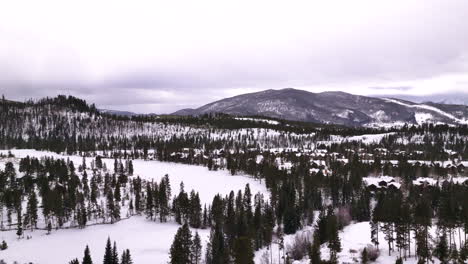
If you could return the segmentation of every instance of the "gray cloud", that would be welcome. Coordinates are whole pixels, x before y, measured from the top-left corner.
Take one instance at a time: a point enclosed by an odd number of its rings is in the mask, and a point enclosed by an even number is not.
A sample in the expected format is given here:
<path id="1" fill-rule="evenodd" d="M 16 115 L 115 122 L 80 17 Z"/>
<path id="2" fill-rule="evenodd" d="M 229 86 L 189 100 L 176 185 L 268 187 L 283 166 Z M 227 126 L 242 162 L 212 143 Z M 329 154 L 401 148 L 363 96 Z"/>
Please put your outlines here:
<path id="1" fill-rule="evenodd" d="M 172 3 L 157 1 L 140 6 L 116 3 L 112 5 L 96 4 L 67 5 L 45 1 L 26 10 L 13 4 L 0 10 L 0 91 L 10 98 L 23 99 L 54 95 L 61 93 L 79 96 L 107 108 L 145 112 L 169 112 L 186 107 L 195 107 L 214 100 L 241 93 L 273 88 L 295 87 L 312 91 L 337 90 L 369 95 L 399 95 L 412 97 L 459 93 L 468 94 L 468 22 L 468 2 L 463 0 L 397 1 L 386 3 L 371 1 L 336 2 L 332 1 L 314 1 L 284 5 L 270 2 L 222 4 L 217 1 L 187 4 L 185 10 Z"/>

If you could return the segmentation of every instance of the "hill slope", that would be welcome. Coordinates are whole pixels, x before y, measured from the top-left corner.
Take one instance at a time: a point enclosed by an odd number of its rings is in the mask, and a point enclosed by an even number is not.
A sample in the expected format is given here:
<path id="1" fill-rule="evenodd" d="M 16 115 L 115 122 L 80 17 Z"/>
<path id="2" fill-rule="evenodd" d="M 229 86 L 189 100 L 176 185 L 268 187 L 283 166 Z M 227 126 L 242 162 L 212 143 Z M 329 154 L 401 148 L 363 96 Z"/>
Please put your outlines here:
<path id="1" fill-rule="evenodd" d="M 197 115 L 217 112 L 235 115 L 260 115 L 291 120 L 345 125 L 352 126 L 382 126 L 403 123 L 416 124 L 426 122 L 456 124 L 468 124 L 468 107 L 459 105 L 427 104 L 417 104 L 412 102 L 394 99 L 379 98 L 355 95 L 342 92 L 333 92 L 313 93 L 296 89 L 289 88 L 280 90 L 269 90 L 241 95 L 224 99 L 208 104 L 196 109 L 184 109 L 173 113 L 177 115 Z"/>

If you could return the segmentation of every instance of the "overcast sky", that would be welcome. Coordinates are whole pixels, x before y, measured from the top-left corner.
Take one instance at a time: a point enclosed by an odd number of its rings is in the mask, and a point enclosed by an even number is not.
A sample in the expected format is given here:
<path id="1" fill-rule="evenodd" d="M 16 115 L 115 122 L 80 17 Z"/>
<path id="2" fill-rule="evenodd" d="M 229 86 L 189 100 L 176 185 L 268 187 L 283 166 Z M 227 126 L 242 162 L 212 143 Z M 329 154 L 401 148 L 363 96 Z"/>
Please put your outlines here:
<path id="1" fill-rule="evenodd" d="M 92 1 L 42 1 L 18 1 L 0 2 L 0 90 L 7 98 L 21 99 L 70 94 L 84 98 L 104 108 L 142 112 L 168 113 L 185 107 L 197 107 L 214 100 L 247 92 L 292 87 L 315 92 L 330 90 L 340 90 L 361 95 L 395 95 L 416 98 L 422 96 L 436 100 L 449 99 L 468 104 L 468 0 L 434 0 L 350 1 L 218 1 Z"/>

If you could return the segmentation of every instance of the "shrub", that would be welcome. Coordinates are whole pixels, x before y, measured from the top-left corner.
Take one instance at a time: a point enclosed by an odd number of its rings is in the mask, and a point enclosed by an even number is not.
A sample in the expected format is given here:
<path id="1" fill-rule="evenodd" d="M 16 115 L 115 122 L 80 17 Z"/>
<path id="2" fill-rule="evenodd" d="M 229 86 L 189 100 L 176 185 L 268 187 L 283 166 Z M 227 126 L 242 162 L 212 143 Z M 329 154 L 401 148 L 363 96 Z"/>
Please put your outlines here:
<path id="1" fill-rule="evenodd" d="M 380 256 L 380 252 L 377 248 L 372 245 L 368 244 L 361 252 L 361 257 L 362 259 L 362 254 L 364 250 L 366 251 L 367 259 L 368 262 L 372 262 L 376 261 L 379 257 Z"/>
<path id="2" fill-rule="evenodd" d="M 337 213 L 336 215 L 338 222 L 339 228 L 342 229 L 350 224 L 352 220 L 352 216 L 351 216 L 349 207 L 348 206 L 344 206 L 339 208 Z"/>
<path id="3" fill-rule="evenodd" d="M 0 246 L 0 250 L 5 250 L 9 247 L 8 246 L 5 240 L 3 240 Z"/>
<path id="4" fill-rule="evenodd" d="M 368 260 L 372 262 L 376 260 L 380 256 L 380 252 L 377 248 L 372 245 L 367 245 L 366 249 Z"/>
<path id="5" fill-rule="evenodd" d="M 296 234 L 292 243 L 287 245 L 287 250 L 288 254 L 292 259 L 296 260 L 300 260 L 304 258 L 307 255 L 308 251 L 309 246 L 310 248 L 310 243 L 306 238 L 306 236 L 302 235 Z"/>

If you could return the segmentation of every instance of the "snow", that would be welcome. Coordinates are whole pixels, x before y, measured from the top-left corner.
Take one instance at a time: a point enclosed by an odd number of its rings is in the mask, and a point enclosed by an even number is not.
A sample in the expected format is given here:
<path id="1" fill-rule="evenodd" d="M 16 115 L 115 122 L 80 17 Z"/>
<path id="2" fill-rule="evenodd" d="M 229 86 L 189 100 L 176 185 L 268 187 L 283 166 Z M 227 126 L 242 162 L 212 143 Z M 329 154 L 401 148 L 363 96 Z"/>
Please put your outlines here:
<path id="1" fill-rule="evenodd" d="M 341 118 L 349 118 L 349 115 L 353 113 L 354 113 L 354 111 L 348 109 L 344 110 L 344 111 L 337 114 L 335 115 Z"/>
<path id="2" fill-rule="evenodd" d="M 343 249 L 338 255 L 339 263 L 354 263 L 353 258 L 355 257 L 360 261 L 360 251 L 368 245 L 371 245 L 370 232 L 370 226 L 369 222 L 358 222 L 345 227 L 339 235 L 341 239 L 342 249 Z M 385 235 L 381 232 L 379 232 L 380 252 L 379 258 L 373 263 L 378 264 L 383 264 L 394 263 L 399 256 L 398 252 L 394 252 L 389 256 L 388 248 L 384 239 Z M 416 264 L 418 259 L 414 257 L 414 240 L 412 238 L 411 247 L 412 256 L 403 262 L 406 264 Z M 322 246 L 322 259 L 329 259 L 329 250 L 325 245 Z M 434 226 L 428 230 L 432 237 L 436 239 L 436 229 Z M 441 263 L 434 256 L 434 263 Z M 359 251 L 356 253 L 351 253 L 350 250 L 354 250 Z M 464 232 L 461 232 L 461 236 L 463 236 Z M 454 242 L 458 245 L 458 241 Z M 413 234 L 410 236 L 413 238 Z"/>
<path id="3" fill-rule="evenodd" d="M 376 121 L 381 123 L 388 122 L 390 119 L 383 110 L 379 110 L 374 113 L 370 114 L 371 117 L 375 119 L 376 119 Z"/>
<path id="4" fill-rule="evenodd" d="M 344 141 L 361 141 L 361 142 L 366 144 L 379 143 L 384 137 L 395 134 L 395 133 L 391 132 L 393 133 L 370 134 L 367 134 L 363 135 L 348 137 L 345 138 Z"/>
<path id="5" fill-rule="evenodd" d="M 363 181 L 367 186 L 371 185 L 375 185 L 378 188 L 380 188 L 379 182 L 384 182 L 388 185 L 384 187 L 386 187 L 392 185 L 397 188 L 399 189 L 401 186 L 402 185 L 394 180 L 396 179 L 390 176 L 382 176 L 378 177 L 363 177 Z"/>
<path id="6" fill-rule="evenodd" d="M 7 241 L 9 248 L 1 252 L 0 258 L 11 264 L 15 261 L 22 263 L 27 263 L 32 262 L 36 264 L 59 264 L 68 263 L 72 258 L 77 258 L 81 261 L 84 249 L 87 244 L 90 248 L 93 263 L 101 263 L 104 253 L 105 244 L 108 237 L 116 241 L 120 256 L 122 250 L 129 248 L 134 262 L 135 263 L 143 264 L 156 263 L 166 263 L 170 260 L 168 253 L 174 236 L 177 230 L 180 226 L 175 223 L 162 223 L 150 221 L 140 216 L 136 216 L 119 222 L 112 225 L 103 225 L 91 226 L 84 229 L 70 229 L 54 231 L 48 236 L 45 230 L 25 231 L 25 236 L 33 236 L 28 240 L 24 239 L 20 240 L 16 239 L 15 231 L 2 232 L 0 239 L 4 239 Z M 209 236 L 209 229 L 198 230 L 204 249 Z M 196 230 L 192 230 L 193 235 Z"/>
<path id="7" fill-rule="evenodd" d="M 427 113 L 426 113 L 419 112 L 415 113 L 415 118 L 418 125 L 422 125 L 420 124 L 431 122 L 429 121 L 433 120 L 433 116 L 431 114 Z"/>
<path id="8" fill-rule="evenodd" d="M 413 180 L 413 184 L 416 185 L 427 185 L 436 186 L 437 184 L 441 184 L 440 185 L 445 182 L 452 182 L 455 184 L 464 184 L 468 181 L 468 177 L 450 177 L 446 179 L 438 180 L 433 178 L 423 177 L 419 177 L 415 180 Z"/>
<path id="9" fill-rule="evenodd" d="M 233 119 L 239 120 L 246 121 L 261 122 L 273 125 L 278 125 L 279 123 L 278 121 L 266 119 L 249 118 L 248 118 L 237 117 Z"/>

